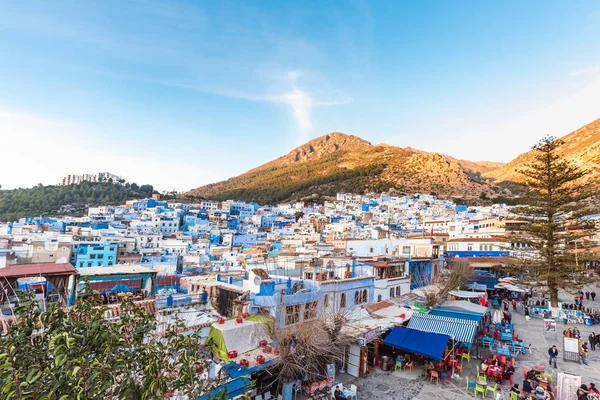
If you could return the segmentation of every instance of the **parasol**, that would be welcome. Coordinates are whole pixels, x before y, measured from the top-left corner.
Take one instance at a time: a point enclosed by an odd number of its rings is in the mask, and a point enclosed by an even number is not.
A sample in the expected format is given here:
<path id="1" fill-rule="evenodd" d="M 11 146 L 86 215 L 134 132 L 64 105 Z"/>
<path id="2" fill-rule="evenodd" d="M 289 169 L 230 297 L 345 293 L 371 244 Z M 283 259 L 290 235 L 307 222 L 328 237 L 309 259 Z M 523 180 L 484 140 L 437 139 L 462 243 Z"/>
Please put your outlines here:
<path id="1" fill-rule="evenodd" d="M 541 364 L 538 364 L 533 367 L 533 368 L 534 371 L 539 372 L 544 372 L 545 368 L 545 366 Z"/>

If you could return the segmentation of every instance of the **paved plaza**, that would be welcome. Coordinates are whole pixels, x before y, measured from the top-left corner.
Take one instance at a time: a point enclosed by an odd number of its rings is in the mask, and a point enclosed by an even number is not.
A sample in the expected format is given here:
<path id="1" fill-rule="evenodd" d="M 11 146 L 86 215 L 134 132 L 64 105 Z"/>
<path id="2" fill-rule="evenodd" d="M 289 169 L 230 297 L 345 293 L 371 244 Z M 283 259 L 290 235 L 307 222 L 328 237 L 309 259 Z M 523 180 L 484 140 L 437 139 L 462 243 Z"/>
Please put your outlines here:
<path id="1" fill-rule="evenodd" d="M 415 365 L 415 371 L 388 371 L 376 370 L 366 378 L 357 379 L 345 375 L 339 379 L 345 384 L 354 383 L 358 388 L 358 399 L 412 399 L 419 400 L 440 399 L 457 400 L 474 398 L 472 391 L 466 392 L 466 375 L 472 380 L 476 374 L 476 367 L 478 361 L 473 350 L 471 362 L 464 364 L 464 375 L 449 382 L 431 383 L 425 379 L 422 365 Z M 557 371 L 582 376 L 582 382 L 587 384 L 591 382 L 600 383 L 600 350 L 589 351 L 588 366 L 562 360 L 563 343 L 562 338 L 562 332 L 566 327 L 558 323 L 556 337 L 552 334 L 547 336 L 544 331 L 544 325 L 541 319 L 533 318 L 528 322 L 523 315 L 513 312 L 513 321 L 516 333 L 521 337 L 526 345 L 531 343 L 531 354 L 519 355 L 515 366 L 514 383 L 522 384 L 523 378 L 523 368 L 531 369 L 535 364 L 542 363 L 549 369 L 547 353 L 548 348 L 555 344 L 559 350 L 558 366 Z M 580 324 L 568 326 L 577 326 L 585 340 L 592 331 L 600 334 L 600 324 L 590 327 Z M 595 302 L 584 300 L 584 306 L 592 308 L 600 309 L 600 288 L 590 285 L 587 290 L 595 290 L 598 295 Z M 560 293 L 561 301 L 571 301 L 573 297 L 565 293 Z M 489 353 L 489 349 L 485 348 L 480 351 L 483 358 Z M 509 390 L 510 384 L 506 381 L 502 387 L 505 392 Z"/>

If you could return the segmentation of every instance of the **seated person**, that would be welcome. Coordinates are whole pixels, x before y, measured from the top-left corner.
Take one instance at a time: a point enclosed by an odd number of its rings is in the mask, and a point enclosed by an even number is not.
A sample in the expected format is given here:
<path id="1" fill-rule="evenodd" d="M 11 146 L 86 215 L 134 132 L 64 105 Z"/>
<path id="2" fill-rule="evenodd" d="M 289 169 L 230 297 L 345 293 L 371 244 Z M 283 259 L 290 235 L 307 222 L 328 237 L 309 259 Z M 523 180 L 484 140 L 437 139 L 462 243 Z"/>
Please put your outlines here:
<path id="1" fill-rule="evenodd" d="M 523 392 L 528 394 L 532 392 L 533 390 L 533 388 L 530 379 L 525 379 L 523 382 Z"/>
<path id="2" fill-rule="evenodd" d="M 511 387 L 510 392 L 512 392 L 516 393 L 520 395 L 521 392 L 518 384 L 515 384 Z"/>
<path id="3" fill-rule="evenodd" d="M 435 367 L 434 363 L 430 360 L 429 362 L 425 364 L 426 370 L 428 374 L 433 370 L 435 369 Z"/>
<path id="4" fill-rule="evenodd" d="M 526 375 L 526 379 L 529 380 L 537 380 L 537 372 L 532 370 L 529 370 Z"/>
<path id="5" fill-rule="evenodd" d="M 492 360 L 491 365 L 495 366 L 499 366 L 500 364 L 499 360 L 497 359 L 499 358 L 496 358 Z"/>
<path id="6" fill-rule="evenodd" d="M 402 367 L 404 365 L 405 361 L 404 357 L 402 355 L 398 354 L 396 357 L 396 362 L 400 363 Z"/>
<path id="7" fill-rule="evenodd" d="M 546 392 L 543 387 L 539 386 L 537 386 L 534 392 L 536 397 L 541 400 L 545 399 L 546 395 Z"/>
<path id="8" fill-rule="evenodd" d="M 513 375 L 514 371 L 514 367 L 510 366 L 509 366 L 505 368 L 502 374 L 502 378 L 505 380 L 509 380 L 512 375 Z"/>
<path id="9" fill-rule="evenodd" d="M 336 388 L 334 392 L 334 396 L 336 400 L 347 400 L 347 398 L 343 395 L 342 391 L 341 391 L 339 386 L 336 386 Z"/>
<path id="10" fill-rule="evenodd" d="M 483 362 L 483 360 L 480 366 L 480 370 L 483 374 L 484 373 L 487 371 L 488 365 Z"/>

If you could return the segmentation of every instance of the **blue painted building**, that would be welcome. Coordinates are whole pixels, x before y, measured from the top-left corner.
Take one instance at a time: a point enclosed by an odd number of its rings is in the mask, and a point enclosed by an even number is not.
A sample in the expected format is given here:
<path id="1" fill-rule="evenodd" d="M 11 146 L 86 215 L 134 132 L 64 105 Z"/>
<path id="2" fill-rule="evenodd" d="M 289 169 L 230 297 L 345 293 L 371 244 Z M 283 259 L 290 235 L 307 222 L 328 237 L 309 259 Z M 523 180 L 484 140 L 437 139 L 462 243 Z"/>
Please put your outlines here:
<path id="1" fill-rule="evenodd" d="M 260 244 L 265 244 L 267 239 L 267 232 L 261 232 L 256 234 L 239 234 L 237 233 L 233 235 L 232 241 L 232 245 L 237 246 L 235 245 L 248 246 Z"/>
<path id="2" fill-rule="evenodd" d="M 443 265 L 443 258 L 435 258 L 417 259 L 405 258 L 410 276 L 411 280 L 410 287 L 411 290 L 426 286 L 432 283 L 435 277 L 439 276 L 440 269 L 440 265 Z"/>
<path id="3" fill-rule="evenodd" d="M 157 203 L 155 199 L 149 198 L 151 199 L 144 199 L 135 201 L 133 205 L 132 206 L 133 209 L 137 211 L 141 211 L 146 209 L 148 208 L 152 208 L 156 207 Z"/>
<path id="4" fill-rule="evenodd" d="M 77 268 L 112 266 L 116 264 L 118 246 L 118 242 L 95 242 L 91 243 L 76 243 L 73 245 L 72 260 L 72 264 Z"/>
<path id="5" fill-rule="evenodd" d="M 310 268 L 299 272 L 305 274 L 297 277 L 288 277 L 280 275 L 270 275 L 263 269 L 253 269 L 248 272 L 245 279 L 241 282 L 243 289 L 251 291 L 249 313 L 267 312 L 274 317 L 278 326 L 286 326 L 310 320 L 316 318 L 325 312 L 335 310 L 347 310 L 373 303 L 375 277 L 370 275 L 371 267 L 354 261 L 351 265 Z M 286 271 L 277 270 L 272 273 L 285 273 Z M 232 285 L 237 283 L 231 280 Z"/>

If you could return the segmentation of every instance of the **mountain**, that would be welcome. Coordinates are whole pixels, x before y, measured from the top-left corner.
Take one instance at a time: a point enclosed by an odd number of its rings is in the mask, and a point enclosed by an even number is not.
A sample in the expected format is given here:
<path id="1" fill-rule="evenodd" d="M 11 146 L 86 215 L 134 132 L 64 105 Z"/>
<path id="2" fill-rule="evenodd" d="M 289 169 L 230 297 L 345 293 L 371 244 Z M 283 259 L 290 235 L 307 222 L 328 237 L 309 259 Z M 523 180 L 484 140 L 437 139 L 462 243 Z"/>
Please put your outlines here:
<path id="1" fill-rule="evenodd" d="M 404 148 L 382 144 L 374 145 L 356 136 L 333 132 L 307 142 L 287 154 L 236 177 L 198 188 L 186 193 L 187 197 L 203 198 L 219 200 L 232 199 L 255 201 L 261 204 L 269 204 L 316 195 L 334 195 L 339 191 L 362 193 L 368 191 L 382 192 L 391 191 L 408 193 L 421 192 L 458 196 L 479 196 L 482 191 L 488 192 L 492 189 L 483 176 L 498 167 L 498 163 L 459 160 L 443 154 L 426 152 L 408 147 Z"/>
<path id="2" fill-rule="evenodd" d="M 561 138 L 565 142 L 561 149 L 565 158 L 575 163 L 576 165 L 589 172 L 586 177 L 587 181 L 600 182 L 600 118 L 594 121 Z M 485 176 L 492 179 L 497 183 L 504 182 L 515 182 L 520 183 L 524 181 L 524 176 L 517 171 L 523 168 L 534 160 L 535 151 L 533 150 L 522 154 L 510 162 L 493 170 L 484 173 Z"/>

